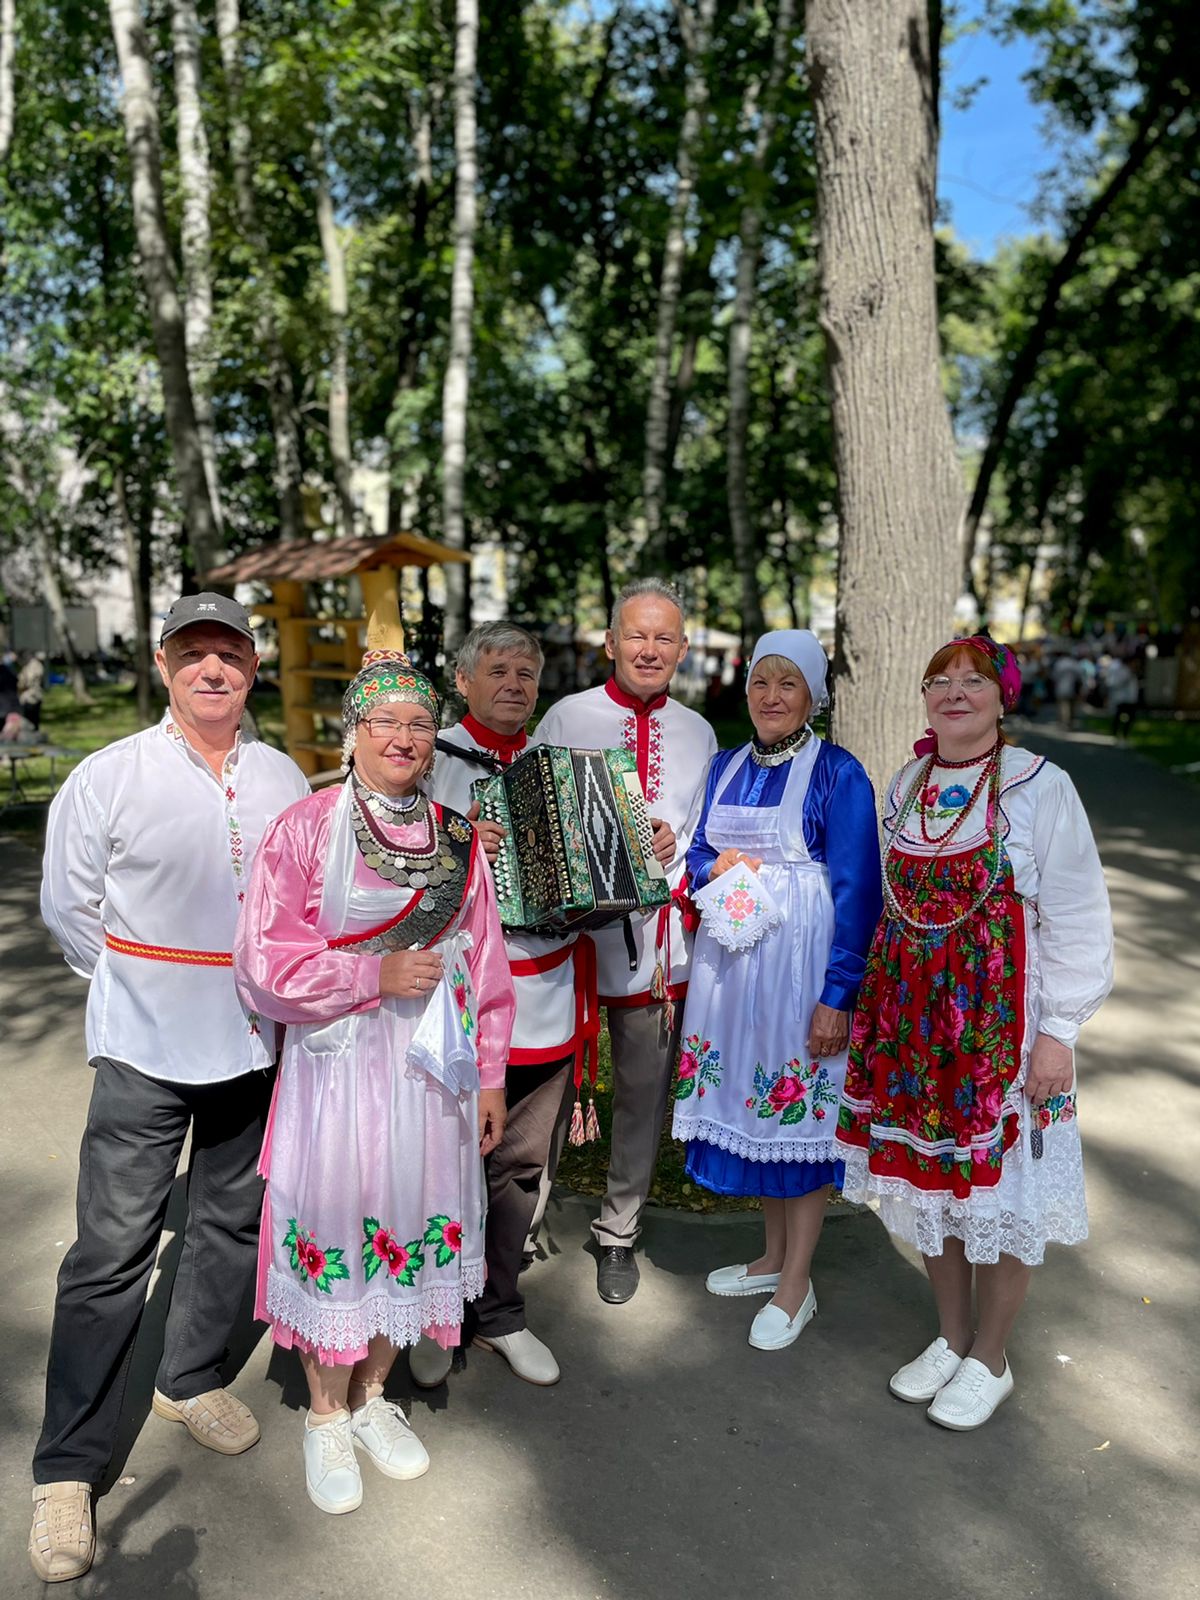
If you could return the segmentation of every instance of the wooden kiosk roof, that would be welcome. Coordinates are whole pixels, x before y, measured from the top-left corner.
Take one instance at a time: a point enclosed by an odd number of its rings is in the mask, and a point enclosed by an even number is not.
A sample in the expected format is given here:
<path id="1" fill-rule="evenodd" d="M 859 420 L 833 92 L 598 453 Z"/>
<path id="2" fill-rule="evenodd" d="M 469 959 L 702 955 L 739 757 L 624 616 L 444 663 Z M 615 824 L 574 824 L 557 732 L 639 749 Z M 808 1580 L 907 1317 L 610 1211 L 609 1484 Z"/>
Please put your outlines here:
<path id="1" fill-rule="evenodd" d="M 427 567 L 437 564 L 470 562 L 470 552 L 454 549 L 417 533 L 403 532 L 394 535 L 326 539 L 322 541 L 306 539 L 269 543 L 248 551 L 208 572 L 205 581 L 227 584 L 251 581 L 282 582 L 305 582 L 340 577 L 381 567 Z"/>

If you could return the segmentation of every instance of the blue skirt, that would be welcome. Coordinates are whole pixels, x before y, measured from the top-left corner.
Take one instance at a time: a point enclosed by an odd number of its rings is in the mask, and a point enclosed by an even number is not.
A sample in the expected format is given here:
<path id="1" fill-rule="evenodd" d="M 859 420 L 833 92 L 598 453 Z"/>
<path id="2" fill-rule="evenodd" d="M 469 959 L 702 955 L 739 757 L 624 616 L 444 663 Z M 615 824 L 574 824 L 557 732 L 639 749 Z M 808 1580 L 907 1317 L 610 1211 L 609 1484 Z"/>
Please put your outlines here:
<path id="1" fill-rule="evenodd" d="M 779 1160 L 758 1162 L 734 1154 L 706 1141 L 690 1140 L 686 1147 L 686 1173 L 696 1182 L 713 1192 L 724 1195 L 755 1196 L 778 1199 L 797 1198 L 830 1184 L 840 1190 L 844 1182 L 845 1164 L 840 1160 L 812 1162 Z"/>

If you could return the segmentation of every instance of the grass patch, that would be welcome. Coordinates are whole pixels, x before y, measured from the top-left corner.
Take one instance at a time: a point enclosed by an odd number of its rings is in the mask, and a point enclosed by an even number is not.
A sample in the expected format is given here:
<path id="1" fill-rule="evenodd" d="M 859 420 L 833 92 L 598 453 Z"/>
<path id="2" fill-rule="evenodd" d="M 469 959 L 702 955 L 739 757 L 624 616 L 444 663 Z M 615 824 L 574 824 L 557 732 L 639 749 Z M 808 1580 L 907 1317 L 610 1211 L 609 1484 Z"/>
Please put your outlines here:
<path id="1" fill-rule="evenodd" d="M 1200 763 L 1200 720 L 1188 720 L 1180 714 L 1150 717 L 1143 716 L 1134 722 L 1127 742 L 1129 747 L 1169 769 L 1178 769 Z M 1087 717 L 1086 724 L 1090 732 L 1111 733 L 1111 718 Z M 1194 784 L 1200 784 L 1200 770 L 1190 772 L 1182 771 L 1178 774 Z"/>

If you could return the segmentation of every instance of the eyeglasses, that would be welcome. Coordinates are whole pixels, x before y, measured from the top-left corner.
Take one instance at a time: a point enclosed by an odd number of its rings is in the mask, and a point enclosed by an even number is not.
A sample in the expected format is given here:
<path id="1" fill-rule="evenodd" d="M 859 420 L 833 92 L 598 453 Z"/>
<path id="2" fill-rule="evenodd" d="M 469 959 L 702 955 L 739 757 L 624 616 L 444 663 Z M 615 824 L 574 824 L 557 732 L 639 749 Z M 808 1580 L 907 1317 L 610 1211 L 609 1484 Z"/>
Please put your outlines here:
<path id="1" fill-rule="evenodd" d="M 994 685 L 992 680 L 980 674 L 974 673 L 958 678 L 952 678 L 942 675 L 934 676 L 923 681 L 922 688 L 925 693 L 940 696 L 945 695 L 956 684 L 968 695 L 975 695 Z"/>
<path id="2" fill-rule="evenodd" d="M 416 741 L 431 742 L 435 739 L 437 730 L 432 721 L 420 720 L 409 723 L 402 722 L 390 717 L 377 717 L 362 720 L 361 725 L 365 727 L 372 738 L 385 742 L 392 740 L 402 732 L 406 732 Z"/>

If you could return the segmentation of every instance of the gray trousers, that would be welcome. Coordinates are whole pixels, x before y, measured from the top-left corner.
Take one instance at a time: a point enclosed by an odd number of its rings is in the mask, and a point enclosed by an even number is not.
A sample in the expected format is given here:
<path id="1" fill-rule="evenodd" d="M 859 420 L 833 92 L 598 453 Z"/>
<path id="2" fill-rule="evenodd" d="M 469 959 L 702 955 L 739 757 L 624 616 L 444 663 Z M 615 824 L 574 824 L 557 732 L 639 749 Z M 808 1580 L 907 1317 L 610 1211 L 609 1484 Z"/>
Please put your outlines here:
<path id="1" fill-rule="evenodd" d="M 629 1008 L 609 1007 L 606 1011 L 612 1051 L 613 1102 L 610 1163 L 606 1191 L 598 1218 L 592 1224 L 592 1232 L 601 1246 L 633 1246 L 640 1232 L 640 1216 L 651 1188 L 682 1023 L 683 1003 L 676 1003 L 674 1028 L 668 1029 L 664 1002 Z"/>
<path id="2" fill-rule="evenodd" d="M 498 1337 L 526 1327 L 524 1299 L 518 1284 L 527 1237 L 539 1199 L 539 1190 L 556 1128 L 565 1125 L 573 1098 L 571 1075 L 574 1056 L 541 1065 L 509 1065 L 506 1077 L 507 1119 L 502 1144 L 486 1158 L 488 1209 L 485 1237 L 486 1283 L 482 1297 L 466 1310 L 466 1334 Z"/>
<path id="3" fill-rule="evenodd" d="M 128 1369 L 179 1160 L 190 1124 L 192 1143 L 187 1179 L 188 1213 L 183 1247 L 174 1283 L 156 1386 L 171 1399 L 184 1400 L 217 1387 L 244 1294 L 254 1271 L 263 1186 L 256 1172 L 272 1085 L 272 1073 L 256 1072 L 215 1084 L 192 1086 L 157 1081 L 121 1062 L 99 1057 L 81 1150 L 77 1196 L 77 1237 L 60 1268 L 47 1371 L 45 1420 L 34 1458 L 34 1482 L 101 1481 L 115 1446 Z"/>

